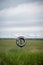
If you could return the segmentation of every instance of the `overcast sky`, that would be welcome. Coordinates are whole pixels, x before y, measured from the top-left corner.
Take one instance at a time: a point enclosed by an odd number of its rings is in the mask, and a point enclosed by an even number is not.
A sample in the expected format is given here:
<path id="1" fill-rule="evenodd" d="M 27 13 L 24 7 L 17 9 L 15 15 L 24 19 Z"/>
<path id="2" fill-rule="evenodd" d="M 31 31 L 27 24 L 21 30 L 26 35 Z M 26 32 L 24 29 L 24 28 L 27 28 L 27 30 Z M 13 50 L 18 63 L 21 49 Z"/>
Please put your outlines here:
<path id="1" fill-rule="evenodd" d="M 30 38 L 43 38 L 43 0 L 0 0 L 0 38 L 15 38 L 22 35 L 22 36 Z"/>

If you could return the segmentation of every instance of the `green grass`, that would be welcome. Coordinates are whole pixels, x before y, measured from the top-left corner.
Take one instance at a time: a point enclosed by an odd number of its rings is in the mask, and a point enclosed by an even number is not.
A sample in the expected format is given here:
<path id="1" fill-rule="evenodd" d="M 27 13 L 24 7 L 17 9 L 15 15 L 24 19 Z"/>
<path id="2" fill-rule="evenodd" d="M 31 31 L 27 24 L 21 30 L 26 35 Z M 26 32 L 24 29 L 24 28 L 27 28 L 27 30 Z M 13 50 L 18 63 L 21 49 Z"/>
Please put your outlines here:
<path id="1" fill-rule="evenodd" d="M 16 41 L 14 40 L 0 40 L 0 65 L 43 65 L 43 40 L 27 40 L 27 42 L 25 46 L 21 48 L 16 45 Z"/>

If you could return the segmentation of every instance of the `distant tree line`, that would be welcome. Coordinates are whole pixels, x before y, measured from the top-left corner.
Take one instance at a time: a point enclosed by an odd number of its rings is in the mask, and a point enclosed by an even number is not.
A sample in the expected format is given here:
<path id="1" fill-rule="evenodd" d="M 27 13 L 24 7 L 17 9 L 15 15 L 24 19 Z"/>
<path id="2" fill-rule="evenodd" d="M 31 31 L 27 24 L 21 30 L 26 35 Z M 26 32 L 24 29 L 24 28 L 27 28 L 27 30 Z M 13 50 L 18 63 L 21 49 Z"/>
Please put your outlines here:
<path id="1" fill-rule="evenodd" d="M 24 38 L 27 40 L 43 40 L 43 38 Z M 16 38 L 0 38 L 0 40 L 16 40 Z"/>

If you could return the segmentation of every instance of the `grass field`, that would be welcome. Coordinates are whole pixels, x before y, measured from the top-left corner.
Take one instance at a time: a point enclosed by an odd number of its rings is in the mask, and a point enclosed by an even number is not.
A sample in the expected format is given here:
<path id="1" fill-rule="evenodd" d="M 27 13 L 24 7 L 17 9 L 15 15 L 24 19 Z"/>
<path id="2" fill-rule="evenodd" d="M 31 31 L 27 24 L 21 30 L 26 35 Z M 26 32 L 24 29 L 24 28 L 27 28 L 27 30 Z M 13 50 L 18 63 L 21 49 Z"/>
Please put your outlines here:
<path id="1" fill-rule="evenodd" d="M 16 41 L 14 40 L 0 40 L 0 65 L 43 65 L 43 40 L 27 40 L 27 42 L 25 46 L 21 48 L 16 45 Z"/>

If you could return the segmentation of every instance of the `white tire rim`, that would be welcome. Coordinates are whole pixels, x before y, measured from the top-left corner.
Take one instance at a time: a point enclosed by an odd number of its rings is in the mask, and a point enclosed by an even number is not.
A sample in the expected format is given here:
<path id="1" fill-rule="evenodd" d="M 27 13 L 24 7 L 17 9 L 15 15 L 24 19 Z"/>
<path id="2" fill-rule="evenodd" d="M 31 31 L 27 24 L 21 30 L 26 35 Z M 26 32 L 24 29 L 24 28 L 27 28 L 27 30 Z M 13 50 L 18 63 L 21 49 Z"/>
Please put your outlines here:
<path id="1" fill-rule="evenodd" d="M 23 47 L 26 43 L 26 41 L 24 37 L 21 36 L 16 39 L 16 43 L 19 47 Z"/>

